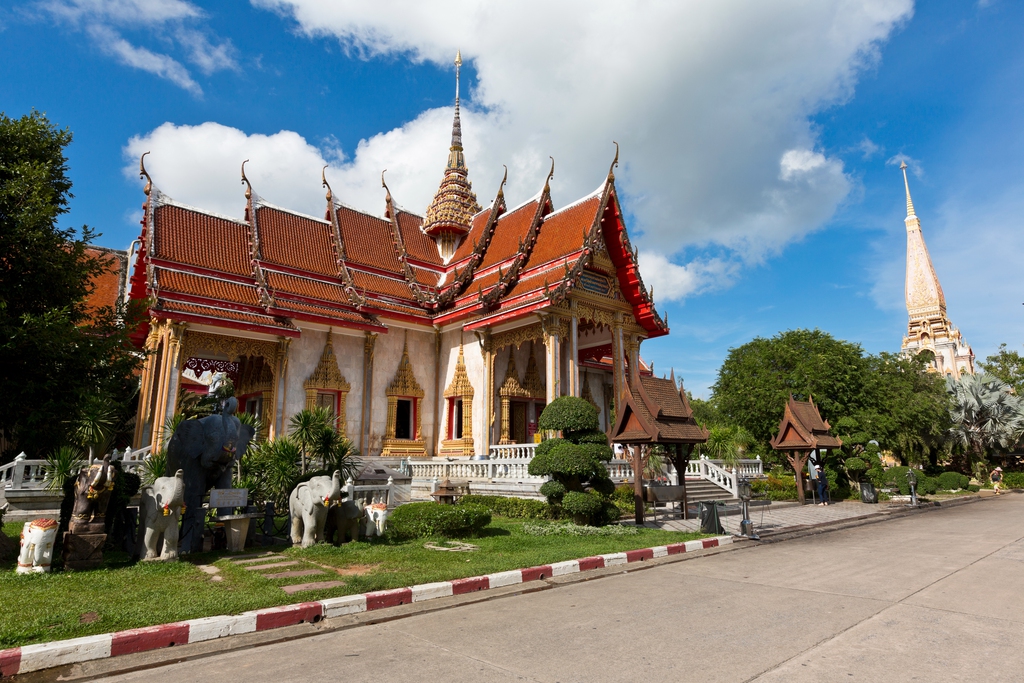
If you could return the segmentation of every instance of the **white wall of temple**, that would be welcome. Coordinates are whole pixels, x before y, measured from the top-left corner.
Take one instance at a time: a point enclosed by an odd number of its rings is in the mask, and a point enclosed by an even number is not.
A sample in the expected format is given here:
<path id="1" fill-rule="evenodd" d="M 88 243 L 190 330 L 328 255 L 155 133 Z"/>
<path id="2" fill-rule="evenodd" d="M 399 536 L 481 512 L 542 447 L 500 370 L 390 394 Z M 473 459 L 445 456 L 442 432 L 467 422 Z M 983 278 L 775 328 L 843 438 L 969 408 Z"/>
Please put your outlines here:
<path id="1" fill-rule="evenodd" d="M 372 401 L 368 441 L 365 447 L 367 457 L 379 455 L 387 424 L 387 387 L 395 377 L 401 358 L 407 330 L 391 326 L 387 334 L 378 334 L 374 350 Z M 346 432 L 349 439 L 358 446 L 363 428 L 363 392 L 365 334 L 361 331 L 353 335 L 351 331 L 334 328 L 332 342 L 339 370 L 351 387 L 346 402 Z M 292 341 L 290 346 L 282 433 L 287 433 L 288 419 L 305 407 L 306 398 L 303 384 L 317 367 L 326 342 L 327 330 L 303 329 L 301 337 Z M 414 376 L 425 394 L 419 405 L 421 416 L 421 434 L 428 445 L 435 441 L 434 416 L 435 347 L 433 332 L 409 329 L 408 334 L 409 357 Z"/>
<path id="2" fill-rule="evenodd" d="M 287 386 L 280 434 L 288 433 L 288 419 L 306 407 L 305 382 L 318 366 L 326 342 L 327 330 L 307 329 L 301 330 L 301 336 L 291 342 L 288 353 Z M 349 439 L 357 443 L 361 419 L 364 335 L 361 331 L 355 336 L 336 329 L 332 336 L 332 343 L 339 370 L 351 387 L 346 400 L 346 433 Z"/>
<path id="3" fill-rule="evenodd" d="M 370 437 L 367 449 L 371 456 L 379 455 L 387 424 L 387 387 L 394 378 L 400 363 L 407 330 L 390 324 L 388 333 L 379 335 L 376 340 L 373 373 L 372 417 L 370 427 Z M 421 331 L 409 328 L 407 338 L 411 366 L 417 382 L 424 392 L 424 397 L 420 402 L 419 408 L 421 416 L 421 434 L 428 447 L 428 456 L 434 452 L 430 446 L 436 438 L 434 419 L 435 391 L 435 335 L 433 329 Z"/>

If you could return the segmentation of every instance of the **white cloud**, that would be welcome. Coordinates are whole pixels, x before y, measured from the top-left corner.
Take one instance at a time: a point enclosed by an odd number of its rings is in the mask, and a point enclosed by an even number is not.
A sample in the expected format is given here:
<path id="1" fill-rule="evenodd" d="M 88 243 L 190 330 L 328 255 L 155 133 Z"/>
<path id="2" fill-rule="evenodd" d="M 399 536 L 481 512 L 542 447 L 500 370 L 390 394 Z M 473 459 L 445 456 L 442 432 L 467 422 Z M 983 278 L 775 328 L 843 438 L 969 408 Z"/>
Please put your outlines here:
<path id="1" fill-rule="evenodd" d="M 725 277 L 705 260 L 680 266 L 673 257 L 688 245 L 725 247 L 722 264 L 756 261 L 824 224 L 851 190 L 841 162 L 821 146 L 809 116 L 850 97 L 860 69 L 877 61 L 877 45 L 912 14 L 912 0 L 733 2 L 652 2 L 628 10 L 618 3 L 569 2 L 448 2 L 442 12 L 431 3 L 411 3 L 398 12 L 380 3 L 302 0 L 252 0 L 254 4 L 293 19 L 308 36 L 337 38 L 351 54 L 400 56 L 450 67 L 456 47 L 477 71 L 471 106 L 464 109 L 463 129 L 471 179 L 483 205 L 493 197 L 505 163 L 510 167 L 506 196 L 514 203 L 535 193 L 542 185 L 550 154 L 556 158 L 555 203 L 560 206 L 592 190 L 604 179 L 616 139 L 623 146 L 617 175 L 637 245 L 681 270 L 665 269 L 690 293 L 712 285 Z M 441 179 L 452 115 L 448 107 L 424 111 L 406 124 L 361 141 L 341 166 L 329 170 L 337 197 L 377 213 L 381 207 L 380 172 L 384 167 L 396 201 L 422 213 Z M 188 202 L 207 191 L 191 171 L 199 166 L 194 155 L 180 154 L 186 168 L 158 181 L 160 187 Z M 299 207 L 284 188 L 259 190 L 279 203 Z M 304 172 L 317 191 L 318 166 Z M 301 157 L 310 144 L 298 138 L 294 154 Z M 231 165 L 252 154 L 238 148 Z M 182 145 L 195 136 L 183 133 Z"/>
<path id="2" fill-rule="evenodd" d="M 868 160 L 885 150 L 865 135 L 861 141 L 855 148 L 860 151 L 864 160 Z"/>
<path id="3" fill-rule="evenodd" d="M 689 296 L 701 292 L 726 287 L 732 283 L 739 272 L 739 265 L 733 261 L 729 261 L 719 258 L 695 260 L 685 265 L 679 265 L 670 261 L 663 253 L 640 251 L 638 255 L 641 271 L 646 285 L 654 292 L 656 305 L 663 301 L 680 301 Z"/>
<path id="4" fill-rule="evenodd" d="M 169 56 L 152 52 L 147 49 L 134 46 L 124 39 L 116 32 L 101 25 L 93 25 L 87 30 L 101 50 L 118 58 L 121 63 L 153 74 L 166 79 L 188 91 L 196 95 L 202 95 L 202 89 L 191 77 L 187 69 L 178 62 Z"/>
<path id="5" fill-rule="evenodd" d="M 225 215 L 242 218 L 245 206 L 244 189 L 240 183 L 240 164 L 247 158 L 246 173 L 255 191 L 268 201 L 316 216 L 323 216 L 326 206 L 325 193 L 320 186 L 320 169 L 332 155 L 310 145 L 296 133 L 285 130 L 272 135 L 247 135 L 233 128 L 210 122 L 195 126 L 178 126 L 166 123 L 145 135 L 131 138 L 123 151 L 126 157 L 135 163 L 126 169 L 126 175 L 136 175 L 139 157 L 147 150 L 146 166 L 157 187 L 174 198 Z"/>
<path id="6" fill-rule="evenodd" d="M 911 172 L 916 177 L 921 179 L 924 175 L 924 170 L 921 161 L 902 153 L 899 153 L 885 160 L 886 166 L 892 166 L 897 167 L 904 163 L 906 163 Z"/>
<path id="7" fill-rule="evenodd" d="M 202 89 L 182 63 L 169 55 L 155 52 L 148 47 L 132 44 L 124 34 L 143 27 L 142 38 L 150 48 L 156 42 L 175 44 L 184 52 L 186 58 L 207 75 L 219 70 L 236 69 L 235 49 L 229 40 L 218 44 L 211 41 L 204 32 L 186 26 L 204 18 L 204 14 L 197 6 L 183 0 L 45 0 L 35 5 L 59 22 L 74 29 L 84 31 L 102 51 L 118 59 L 122 64 L 148 72 L 165 79 L 197 96 L 202 96 Z"/>

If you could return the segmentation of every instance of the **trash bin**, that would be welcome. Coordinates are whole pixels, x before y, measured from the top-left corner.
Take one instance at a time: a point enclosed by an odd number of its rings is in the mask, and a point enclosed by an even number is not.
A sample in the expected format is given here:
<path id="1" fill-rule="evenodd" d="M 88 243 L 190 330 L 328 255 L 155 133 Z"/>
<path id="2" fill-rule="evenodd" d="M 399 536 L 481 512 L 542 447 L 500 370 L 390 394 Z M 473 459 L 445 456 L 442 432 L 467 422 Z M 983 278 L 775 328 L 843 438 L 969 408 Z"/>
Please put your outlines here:
<path id="1" fill-rule="evenodd" d="M 860 488 L 861 502 L 869 504 L 878 504 L 878 494 L 872 482 L 860 482 Z"/>
<path id="2" fill-rule="evenodd" d="M 715 534 L 722 534 L 726 533 L 719 520 L 718 505 L 718 501 L 709 501 L 698 503 L 698 516 L 700 524 L 700 530 L 702 533 Z"/>

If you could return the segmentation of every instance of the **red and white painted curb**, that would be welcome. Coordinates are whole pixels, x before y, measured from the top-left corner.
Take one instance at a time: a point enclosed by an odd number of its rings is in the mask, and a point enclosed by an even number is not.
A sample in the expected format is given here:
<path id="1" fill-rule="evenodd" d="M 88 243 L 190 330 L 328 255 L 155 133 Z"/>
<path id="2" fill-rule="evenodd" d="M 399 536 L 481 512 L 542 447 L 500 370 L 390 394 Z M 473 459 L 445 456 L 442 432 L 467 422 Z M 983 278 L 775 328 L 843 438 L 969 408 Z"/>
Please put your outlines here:
<path id="1" fill-rule="evenodd" d="M 73 639 L 0 650 L 0 678 L 54 667 L 197 642 L 303 623 L 316 623 L 320 620 L 517 584 L 596 569 L 637 562 L 732 544 L 731 535 L 590 557 L 486 575 L 257 610 L 235 615 L 217 616 Z"/>

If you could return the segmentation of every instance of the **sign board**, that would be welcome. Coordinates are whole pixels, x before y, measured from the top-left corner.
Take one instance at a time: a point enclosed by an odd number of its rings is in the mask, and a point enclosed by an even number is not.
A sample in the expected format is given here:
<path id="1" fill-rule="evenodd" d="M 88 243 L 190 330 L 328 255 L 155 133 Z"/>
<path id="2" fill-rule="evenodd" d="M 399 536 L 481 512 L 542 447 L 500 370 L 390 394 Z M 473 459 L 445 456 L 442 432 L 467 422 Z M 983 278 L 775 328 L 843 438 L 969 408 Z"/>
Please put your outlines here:
<path id="1" fill-rule="evenodd" d="M 224 508 L 245 507 L 248 503 L 248 489 L 217 489 L 215 488 L 210 490 L 210 508 Z"/>

